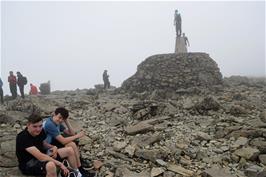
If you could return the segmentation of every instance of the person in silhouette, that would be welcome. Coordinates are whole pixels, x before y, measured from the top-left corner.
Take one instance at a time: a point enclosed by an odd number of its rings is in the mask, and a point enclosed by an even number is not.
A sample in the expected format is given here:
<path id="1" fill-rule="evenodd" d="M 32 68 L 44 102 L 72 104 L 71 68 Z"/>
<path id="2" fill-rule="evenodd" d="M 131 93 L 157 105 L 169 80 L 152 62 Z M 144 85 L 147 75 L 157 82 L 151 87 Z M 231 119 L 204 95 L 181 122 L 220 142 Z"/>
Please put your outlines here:
<path id="1" fill-rule="evenodd" d="M 2 90 L 3 83 L 0 77 L 0 96 L 1 104 L 5 103 L 4 102 L 3 95 L 3 88 Z"/>
<path id="2" fill-rule="evenodd" d="M 175 10 L 174 20 L 174 24 L 176 27 L 176 35 L 180 37 L 182 33 L 182 27 L 181 24 L 182 26 L 182 21 L 180 13 L 178 13 L 178 10 Z"/>
<path id="3" fill-rule="evenodd" d="M 22 98 L 25 98 L 24 93 L 24 85 L 28 84 L 27 83 L 27 78 L 24 76 L 18 71 L 17 74 L 17 84 L 19 88 L 20 92 Z"/>
<path id="4" fill-rule="evenodd" d="M 182 37 L 184 38 L 185 44 L 186 46 L 190 46 L 190 44 L 187 37 L 186 38 L 185 34 L 184 32 Z"/>
<path id="5" fill-rule="evenodd" d="M 13 99 L 15 99 L 17 96 L 17 81 L 16 77 L 13 73 L 13 71 L 10 71 L 9 73 L 8 80 L 11 94 Z"/>
<path id="6" fill-rule="evenodd" d="M 103 74 L 104 88 L 105 89 L 109 89 L 110 87 L 109 75 L 107 74 L 107 70 L 104 70 Z"/>

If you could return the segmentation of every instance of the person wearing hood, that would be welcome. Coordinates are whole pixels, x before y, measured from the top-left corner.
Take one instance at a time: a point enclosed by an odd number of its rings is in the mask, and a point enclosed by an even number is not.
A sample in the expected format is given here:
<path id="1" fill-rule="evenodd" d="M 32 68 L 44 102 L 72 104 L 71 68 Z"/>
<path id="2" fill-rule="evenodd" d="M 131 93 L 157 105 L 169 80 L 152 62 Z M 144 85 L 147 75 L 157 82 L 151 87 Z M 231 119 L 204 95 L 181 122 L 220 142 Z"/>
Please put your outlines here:
<path id="1" fill-rule="evenodd" d="M 24 85 L 28 84 L 27 83 L 27 81 L 26 77 L 24 77 L 18 70 L 17 75 L 17 84 L 19 88 L 21 95 L 22 98 L 25 98 L 24 93 Z"/>

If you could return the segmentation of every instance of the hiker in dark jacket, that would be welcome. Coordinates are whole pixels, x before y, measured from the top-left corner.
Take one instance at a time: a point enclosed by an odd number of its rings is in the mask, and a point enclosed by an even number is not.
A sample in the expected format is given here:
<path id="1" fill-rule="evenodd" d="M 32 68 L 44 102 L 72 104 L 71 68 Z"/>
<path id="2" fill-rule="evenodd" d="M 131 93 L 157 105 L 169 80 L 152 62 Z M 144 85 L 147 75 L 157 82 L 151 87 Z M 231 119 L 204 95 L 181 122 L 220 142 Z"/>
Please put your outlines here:
<path id="1" fill-rule="evenodd" d="M 12 93 L 12 97 L 14 100 L 17 96 L 17 81 L 16 77 L 13 73 L 13 71 L 11 71 L 9 72 L 10 76 L 9 74 L 8 79 L 11 95 Z"/>
<path id="2" fill-rule="evenodd" d="M 3 83 L 1 79 L 0 77 L 0 100 L 2 105 L 4 103 L 3 96 L 3 88 L 2 90 Z"/>
<path id="3" fill-rule="evenodd" d="M 110 87 L 109 75 L 107 74 L 107 70 L 104 70 L 103 77 L 104 85 L 104 89 L 109 89 Z"/>
<path id="4" fill-rule="evenodd" d="M 27 82 L 25 77 L 18 71 L 17 74 L 17 84 L 19 88 L 21 95 L 22 98 L 25 98 L 24 93 L 24 85 L 26 85 L 26 81 Z"/>

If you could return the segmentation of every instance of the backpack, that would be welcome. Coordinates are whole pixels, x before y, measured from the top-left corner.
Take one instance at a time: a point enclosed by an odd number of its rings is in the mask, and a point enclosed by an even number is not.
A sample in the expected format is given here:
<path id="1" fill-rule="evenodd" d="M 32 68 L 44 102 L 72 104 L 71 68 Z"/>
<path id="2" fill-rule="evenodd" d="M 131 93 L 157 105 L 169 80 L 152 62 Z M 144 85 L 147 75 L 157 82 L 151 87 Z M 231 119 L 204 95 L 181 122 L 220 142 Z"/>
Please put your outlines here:
<path id="1" fill-rule="evenodd" d="M 22 78 L 22 80 L 24 85 L 28 84 L 27 83 L 27 79 L 24 75 Z"/>

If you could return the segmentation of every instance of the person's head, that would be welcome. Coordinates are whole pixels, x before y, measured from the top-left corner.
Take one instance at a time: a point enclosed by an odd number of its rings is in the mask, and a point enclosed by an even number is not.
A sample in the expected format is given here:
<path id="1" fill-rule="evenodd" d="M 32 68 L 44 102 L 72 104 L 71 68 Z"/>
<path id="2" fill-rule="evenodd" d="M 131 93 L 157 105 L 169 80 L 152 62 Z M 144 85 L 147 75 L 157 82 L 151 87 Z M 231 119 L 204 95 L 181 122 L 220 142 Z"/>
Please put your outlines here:
<path id="1" fill-rule="evenodd" d="M 22 75 L 18 70 L 17 75 L 17 76 L 21 76 Z"/>
<path id="2" fill-rule="evenodd" d="M 183 33 L 183 36 L 185 36 L 185 33 Z"/>
<path id="3" fill-rule="evenodd" d="M 30 82 L 30 86 L 33 86 L 32 82 L 31 84 Z"/>
<path id="4" fill-rule="evenodd" d="M 40 134 L 42 130 L 42 118 L 40 116 L 32 114 L 33 115 L 31 115 L 26 119 L 28 120 L 27 125 L 27 129 L 29 133 L 33 136 L 36 136 Z"/>
<path id="5" fill-rule="evenodd" d="M 57 107 L 54 113 L 53 119 L 56 124 L 59 124 L 63 121 L 67 119 L 69 115 L 69 111 L 66 109 L 62 107 L 58 107 L 58 109 Z"/>
<path id="6" fill-rule="evenodd" d="M 178 10 L 175 10 L 176 15 L 178 12 Z"/>
<path id="7" fill-rule="evenodd" d="M 13 75 L 13 71 L 9 71 L 9 74 L 12 75 Z"/>

